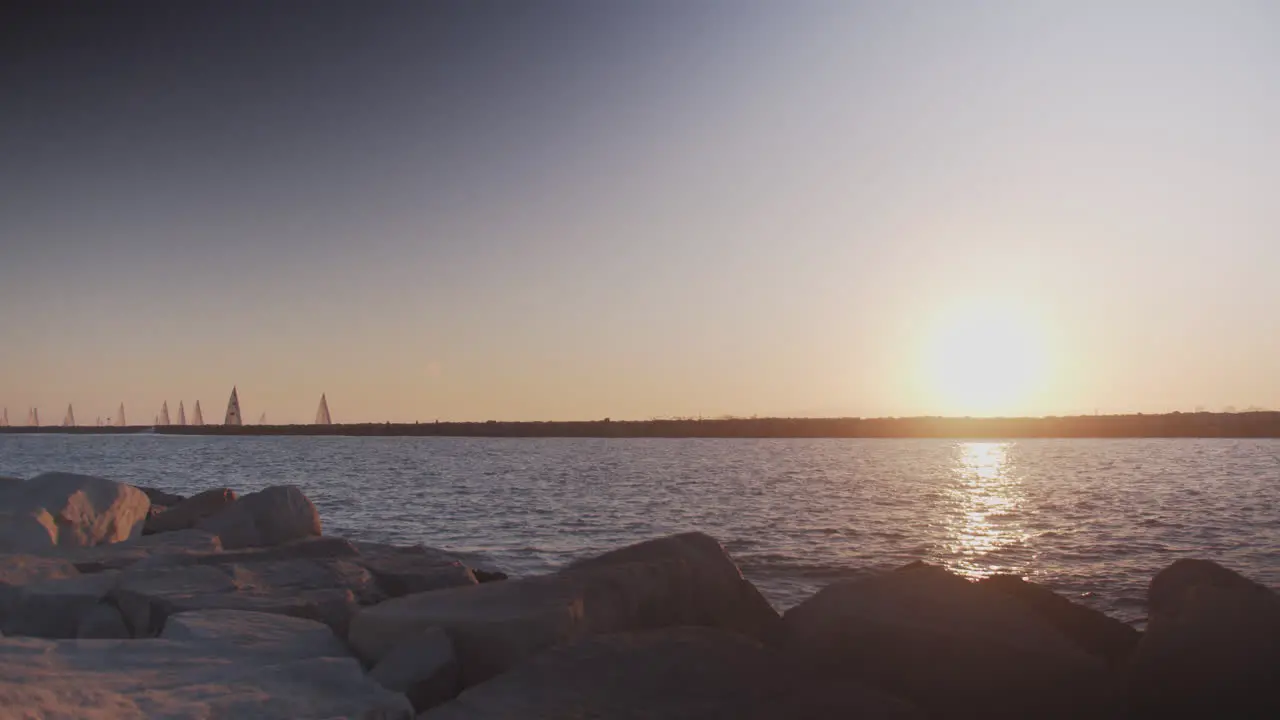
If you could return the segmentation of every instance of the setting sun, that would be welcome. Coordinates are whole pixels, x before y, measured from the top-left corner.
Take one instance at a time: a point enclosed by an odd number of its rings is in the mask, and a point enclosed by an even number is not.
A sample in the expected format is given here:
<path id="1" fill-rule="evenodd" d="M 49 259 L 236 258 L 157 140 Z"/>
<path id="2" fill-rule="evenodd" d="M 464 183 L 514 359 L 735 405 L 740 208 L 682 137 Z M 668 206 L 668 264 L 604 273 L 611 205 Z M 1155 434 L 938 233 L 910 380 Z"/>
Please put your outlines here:
<path id="1" fill-rule="evenodd" d="M 995 415 L 1015 413 L 1042 388 L 1047 376 L 1045 347 L 1039 324 L 1028 314 L 1001 307 L 982 306 L 955 310 L 940 319 L 932 329 L 924 353 L 924 371 L 932 399 L 949 413 L 968 415 Z"/>

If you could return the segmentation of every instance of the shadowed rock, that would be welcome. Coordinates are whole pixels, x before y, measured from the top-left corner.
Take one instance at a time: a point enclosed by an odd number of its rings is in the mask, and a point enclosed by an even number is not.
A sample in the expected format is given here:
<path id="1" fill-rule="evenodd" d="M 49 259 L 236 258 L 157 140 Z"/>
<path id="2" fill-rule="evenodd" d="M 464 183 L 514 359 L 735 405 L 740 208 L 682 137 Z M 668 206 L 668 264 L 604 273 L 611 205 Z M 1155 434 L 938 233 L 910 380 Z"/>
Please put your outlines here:
<path id="1" fill-rule="evenodd" d="M 76 624 L 76 637 L 86 639 L 124 639 L 132 637 L 132 633 L 126 625 L 118 609 L 113 605 L 100 602 L 84 610 L 79 617 Z"/>
<path id="2" fill-rule="evenodd" d="M 1090 608 L 1074 603 L 1046 588 L 1011 575 L 997 575 L 978 581 L 979 586 L 986 587 L 1013 598 L 1087 652 L 1103 659 L 1113 666 L 1123 663 L 1133 651 L 1142 635 L 1137 630 L 1122 622 Z"/>
<path id="3" fill-rule="evenodd" d="M 1136 718 L 1190 717 L 1280 717 L 1280 600 L 1274 592 L 1217 564 L 1202 560 L 1180 560 L 1155 576 L 1149 589 L 1151 610 L 1148 626 L 1129 664 L 1130 696 Z"/>
<path id="4" fill-rule="evenodd" d="M 196 526 L 219 536 L 225 549 L 231 550 L 249 547 L 278 545 L 285 542 L 321 535 L 321 521 L 317 510 L 308 498 L 296 486 L 274 486 L 242 497 L 214 515 L 200 520 Z"/>
<path id="5" fill-rule="evenodd" d="M 434 707 L 452 698 L 458 693 L 458 668 L 451 641 L 446 633 L 438 628 L 433 628 L 422 633 L 405 639 L 381 660 L 370 672 L 370 677 L 387 689 L 405 694 L 416 710 L 421 711 Z"/>
<path id="6" fill-rule="evenodd" d="M 82 615 L 102 601 L 116 585 L 119 576 L 114 571 L 41 581 L 18 588 L 7 608 L 3 621 L 3 631 L 6 636 L 29 636 L 60 639 L 77 637 L 78 624 Z"/>
<path id="7" fill-rule="evenodd" d="M 185 499 L 183 496 L 155 488 L 140 486 L 133 486 L 137 489 L 145 494 L 153 505 L 163 506 L 167 508 L 175 506 L 179 504 Z"/>
<path id="8" fill-rule="evenodd" d="M 149 516 L 144 526 L 144 533 L 148 534 L 168 532 L 192 528 L 202 519 L 215 515 L 237 500 L 237 494 L 231 489 L 219 488 L 202 492 L 171 506 L 163 512 Z"/>
<path id="9" fill-rule="evenodd" d="M 207 532 L 198 530 L 183 530 L 164 534 L 144 536 L 124 542 L 87 548 L 78 548 L 57 554 L 75 565 L 82 572 L 91 573 L 124 568 L 147 562 L 159 564 L 173 564 L 182 562 L 184 558 L 192 558 L 221 550 L 219 537 Z"/>
<path id="10" fill-rule="evenodd" d="M 417 593 L 455 587 L 463 587 L 477 584 L 477 580 L 472 571 L 455 558 L 442 551 L 422 546 L 401 547 L 361 542 L 359 555 L 353 561 L 371 572 L 385 593 L 392 598 Z"/>
<path id="11" fill-rule="evenodd" d="M 785 614 L 782 647 L 791 665 L 806 668 L 815 677 L 866 682 L 917 704 L 932 716 L 943 718 L 971 717 L 978 708 L 982 717 L 1026 718 L 1114 717 L 1120 710 L 1117 694 L 1101 662 L 1087 654 L 1014 599 L 939 569 L 926 567 L 831 585 Z"/>
<path id="12" fill-rule="evenodd" d="M 709 625 L 767 636 L 779 621 L 777 614 L 741 576 L 733 562 L 711 537 L 690 535 L 644 543 L 578 565 L 556 574 L 408 595 L 362 610 L 353 620 L 349 639 L 360 655 L 373 663 L 383 658 L 404 636 L 438 626 L 449 632 L 461 663 L 464 686 L 480 682 L 547 648 L 585 635 L 685 625 Z"/>
<path id="13" fill-rule="evenodd" d="M 93 718 L 163 718 L 190 720 L 213 718 L 325 720 L 338 717 L 389 720 L 410 720 L 413 712 L 405 696 L 385 690 L 364 676 L 360 666 L 322 624 L 288 618 L 222 614 L 195 618 L 176 616 L 170 637 L 142 640 L 76 640 L 54 641 L 26 638 L 0 638 L 0 704 L 6 717 Z"/>

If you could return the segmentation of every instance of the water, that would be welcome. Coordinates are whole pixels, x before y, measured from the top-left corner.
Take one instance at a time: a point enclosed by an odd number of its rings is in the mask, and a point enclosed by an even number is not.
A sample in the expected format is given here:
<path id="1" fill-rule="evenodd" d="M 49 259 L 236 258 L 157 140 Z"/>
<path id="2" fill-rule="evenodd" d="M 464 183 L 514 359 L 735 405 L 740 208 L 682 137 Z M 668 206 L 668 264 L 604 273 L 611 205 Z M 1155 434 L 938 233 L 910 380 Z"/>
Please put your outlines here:
<path id="1" fill-rule="evenodd" d="M 1280 584 L 1280 440 L 1040 440 L 1003 443 L 914 440 L 665 440 L 382 438 L 244 438 L 132 436 L 0 435 L 0 474 L 27 476 L 50 469 L 83 472 L 186 493 L 219 485 L 247 491 L 278 483 L 299 484 L 319 507 L 327 531 L 357 539 L 444 546 L 514 574 L 545 572 L 582 556 L 650 537 L 700 528 L 721 540 L 753 581 L 781 609 L 792 605 L 828 583 L 924 558 L 974 577 L 1000 572 L 1016 572 L 1129 621 L 1142 618 L 1146 584 L 1154 573 L 1178 557 L 1213 558 L 1273 587 Z"/>

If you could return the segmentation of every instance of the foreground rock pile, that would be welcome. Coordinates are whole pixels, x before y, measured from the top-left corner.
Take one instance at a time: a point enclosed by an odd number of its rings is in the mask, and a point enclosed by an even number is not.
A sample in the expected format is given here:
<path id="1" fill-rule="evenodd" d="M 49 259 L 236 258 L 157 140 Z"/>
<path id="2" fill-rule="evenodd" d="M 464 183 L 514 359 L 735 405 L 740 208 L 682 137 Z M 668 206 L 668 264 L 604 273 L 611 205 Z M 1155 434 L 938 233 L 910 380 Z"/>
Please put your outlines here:
<path id="1" fill-rule="evenodd" d="M 1209 561 L 1179 560 L 1151 581 L 1149 626 L 1145 633 L 1014 577 L 972 582 L 921 562 L 870 578 L 834 584 L 780 616 L 742 575 L 717 541 L 698 532 L 667 537 L 608 552 L 549 575 L 511 579 L 467 567 L 446 553 L 423 547 L 397 547 L 322 536 L 317 510 L 296 487 L 282 486 L 244 495 L 218 488 L 187 498 L 82 475 L 51 474 L 0 483 L 0 718 L 407 718 L 448 719 L 976 718 L 1280 717 L 1280 602 L 1275 593 Z"/>

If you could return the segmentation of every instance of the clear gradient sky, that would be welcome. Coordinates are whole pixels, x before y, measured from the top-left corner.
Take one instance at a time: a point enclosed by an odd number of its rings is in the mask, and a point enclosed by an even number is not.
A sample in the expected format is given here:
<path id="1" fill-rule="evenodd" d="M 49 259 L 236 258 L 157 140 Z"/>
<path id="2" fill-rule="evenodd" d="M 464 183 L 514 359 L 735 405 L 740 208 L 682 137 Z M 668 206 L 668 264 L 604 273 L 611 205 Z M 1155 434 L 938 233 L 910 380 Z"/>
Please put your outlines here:
<path id="1" fill-rule="evenodd" d="M 72 401 L 82 424 L 125 403 L 134 422 L 148 422 L 162 402 L 201 401 L 207 420 L 219 420 L 234 383 L 248 419 L 306 423 L 325 391 L 336 421 L 637 418 L 702 415 L 1062 414 L 1280 405 L 1280 3 L 1222 1 L 898 2 L 697 0 L 514 2 L 35 2 L 4 9 L 0 42 L 0 402 L 18 424 L 33 404 L 52 423 Z M 954 392 L 957 384 L 999 382 L 982 371 L 1007 333 L 1014 357 L 1034 346 L 1034 367 L 1017 393 Z M 984 322 L 1000 316 L 972 349 L 939 339 Z"/>

